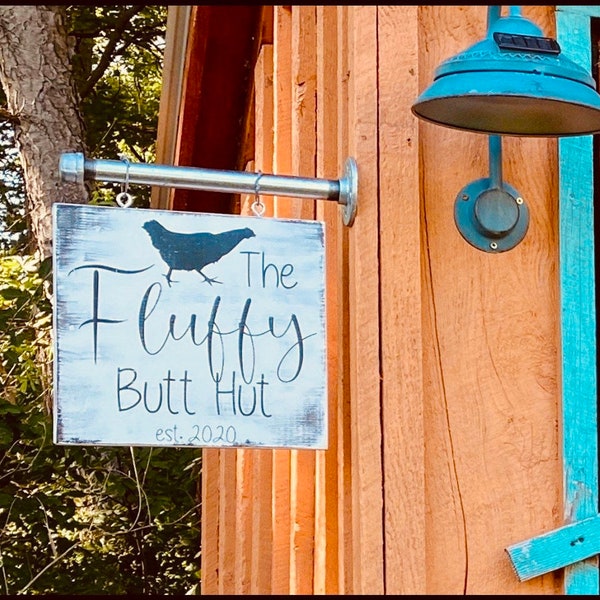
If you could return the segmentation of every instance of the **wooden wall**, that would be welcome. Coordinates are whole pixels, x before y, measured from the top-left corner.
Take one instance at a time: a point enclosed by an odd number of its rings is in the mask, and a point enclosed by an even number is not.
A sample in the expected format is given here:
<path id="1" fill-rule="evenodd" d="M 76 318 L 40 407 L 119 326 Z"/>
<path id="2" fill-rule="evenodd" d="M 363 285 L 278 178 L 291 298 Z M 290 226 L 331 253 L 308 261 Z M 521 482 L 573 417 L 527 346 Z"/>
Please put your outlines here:
<path id="1" fill-rule="evenodd" d="M 203 452 L 202 495 L 202 594 L 561 594 L 561 572 L 519 583 L 505 551 L 506 546 L 562 525 L 562 467 L 559 452 L 559 311 L 557 217 L 557 145 L 553 139 L 504 138 L 504 179 L 522 193 L 532 218 L 526 239 L 512 251 L 494 255 L 476 250 L 464 241 L 453 223 L 454 198 L 468 182 L 488 175 L 488 137 L 420 122 L 409 109 L 421 90 L 431 83 L 435 66 L 485 36 L 487 11 L 483 6 L 275 6 L 262 17 L 273 19 L 273 42 L 262 44 L 254 72 L 255 157 L 248 170 L 338 179 L 347 155 L 357 159 L 359 174 L 358 214 L 352 228 L 344 226 L 336 203 L 264 197 L 268 216 L 320 219 L 326 223 L 328 288 L 330 445 L 328 451 L 210 449 Z M 555 34 L 552 6 L 525 6 L 522 11 L 549 35 Z M 247 212 L 253 198 L 244 198 L 241 210 Z"/>

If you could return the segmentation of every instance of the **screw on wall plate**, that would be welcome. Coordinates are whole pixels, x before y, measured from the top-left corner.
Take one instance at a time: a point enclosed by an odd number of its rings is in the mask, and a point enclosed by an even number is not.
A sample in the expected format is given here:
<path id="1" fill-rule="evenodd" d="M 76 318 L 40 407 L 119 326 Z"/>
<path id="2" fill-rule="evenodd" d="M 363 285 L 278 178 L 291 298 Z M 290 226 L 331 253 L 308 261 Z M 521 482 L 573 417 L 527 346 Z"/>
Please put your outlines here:
<path id="1" fill-rule="evenodd" d="M 469 199 L 469 195 L 465 194 L 462 195 L 462 200 L 467 201 Z"/>
<path id="2" fill-rule="evenodd" d="M 522 205 L 524 201 L 523 202 L 523 198 L 519 197 L 516 198 L 516 203 L 520 205 Z"/>
<path id="3" fill-rule="evenodd" d="M 492 242 L 490 243 L 490 247 L 492 250 L 496 250 L 498 248 L 498 244 L 496 242 Z"/>

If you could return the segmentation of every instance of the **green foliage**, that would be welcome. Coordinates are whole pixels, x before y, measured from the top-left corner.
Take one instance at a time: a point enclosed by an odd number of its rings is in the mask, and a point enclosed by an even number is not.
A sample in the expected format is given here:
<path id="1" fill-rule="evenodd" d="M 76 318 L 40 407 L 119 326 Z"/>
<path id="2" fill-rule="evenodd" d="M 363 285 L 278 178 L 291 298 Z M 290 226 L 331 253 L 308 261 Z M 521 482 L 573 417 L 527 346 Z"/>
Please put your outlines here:
<path id="1" fill-rule="evenodd" d="M 49 275 L 49 263 L 38 265 L 33 259 L 7 255 L 0 259 L 0 371 L 3 390 L 0 403 L 0 590 L 6 594 L 24 593 L 115 594 L 183 594 L 197 583 L 200 539 L 198 496 L 199 450 L 190 448 L 129 448 L 57 446 L 52 443 L 52 422 L 49 412 L 49 383 L 51 307 L 43 288 L 44 279 Z"/>
<path id="2" fill-rule="evenodd" d="M 52 443 L 51 393 L 52 337 L 52 307 L 49 298 L 50 262 L 40 264 L 26 252 L 28 236 L 23 181 L 9 120 L 0 120 L 0 216 L 5 232 L 0 239 L 0 594 L 182 594 L 198 585 L 200 532 L 198 487 L 201 451 L 191 448 L 139 448 L 59 446 Z M 116 159 L 122 153 L 133 161 L 153 161 L 159 99 L 166 6 L 108 6 L 72 6 L 68 9 L 70 33 L 74 44 L 73 67 L 87 129 L 86 143 L 93 156 Z M 102 184 L 91 194 L 95 203 L 114 203 L 114 192 Z M 148 190 L 133 190 L 138 208 L 148 205 Z M 5 100 L 0 92 L 0 108 Z"/>
<path id="3" fill-rule="evenodd" d="M 154 161 L 158 113 L 162 78 L 162 64 L 167 6 L 127 6 L 109 5 L 105 6 L 74 6 L 70 8 L 71 34 L 75 41 L 74 77 L 82 100 L 81 107 L 86 125 L 86 140 L 89 156 L 116 159 L 122 155 L 135 162 L 150 162 Z M 93 186 L 92 201 L 103 204 L 118 192 L 116 188 L 103 184 Z M 131 190 L 135 198 L 135 206 L 149 207 L 150 188 L 136 187 Z"/>

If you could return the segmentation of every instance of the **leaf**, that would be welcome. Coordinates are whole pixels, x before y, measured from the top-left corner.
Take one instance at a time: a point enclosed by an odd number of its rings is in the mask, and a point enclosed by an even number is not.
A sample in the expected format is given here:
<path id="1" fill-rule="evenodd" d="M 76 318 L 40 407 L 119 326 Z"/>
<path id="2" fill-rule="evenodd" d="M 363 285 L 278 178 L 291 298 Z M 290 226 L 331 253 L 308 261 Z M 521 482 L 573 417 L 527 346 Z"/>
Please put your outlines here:
<path id="1" fill-rule="evenodd" d="M 4 423 L 0 422 L 0 447 L 8 447 L 13 441 L 13 431 L 9 426 Z"/>

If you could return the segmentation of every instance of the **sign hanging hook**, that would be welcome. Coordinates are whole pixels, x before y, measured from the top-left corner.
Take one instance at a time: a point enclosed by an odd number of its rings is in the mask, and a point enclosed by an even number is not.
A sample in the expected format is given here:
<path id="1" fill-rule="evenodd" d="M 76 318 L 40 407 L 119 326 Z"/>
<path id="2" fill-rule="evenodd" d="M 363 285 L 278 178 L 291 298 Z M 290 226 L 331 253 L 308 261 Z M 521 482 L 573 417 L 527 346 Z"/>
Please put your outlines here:
<path id="1" fill-rule="evenodd" d="M 127 208 L 131 206 L 133 202 L 133 196 L 128 192 L 129 184 L 129 180 L 130 162 L 126 155 L 122 154 L 119 157 L 121 161 L 125 163 L 126 167 L 125 180 L 121 187 L 121 191 L 115 198 L 116 203 L 121 207 Z"/>
<path id="2" fill-rule="evenodd" d="M 261 199 L 260 195 L 259 186 L 259 181 L 263 175 L 263 174 L 260 170 L 256 179 L 254 183 L 254 187 L 255 199 L 251 207 L 254 214 L 259 217 L 262 217 L 265 211 L 265 206 Z"/>

